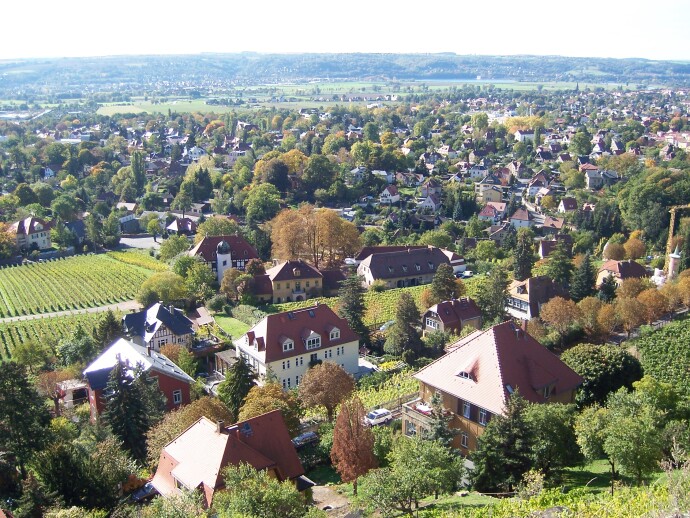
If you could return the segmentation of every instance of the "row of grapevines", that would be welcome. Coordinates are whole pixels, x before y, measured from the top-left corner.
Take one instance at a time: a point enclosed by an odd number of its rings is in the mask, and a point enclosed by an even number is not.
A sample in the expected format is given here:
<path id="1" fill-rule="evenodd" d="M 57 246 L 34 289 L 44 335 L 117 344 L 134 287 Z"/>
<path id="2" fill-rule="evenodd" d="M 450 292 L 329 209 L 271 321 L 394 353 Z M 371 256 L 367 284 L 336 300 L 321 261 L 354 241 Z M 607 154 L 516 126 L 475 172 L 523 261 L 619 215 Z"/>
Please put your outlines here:
<path id="1" fill-rule="evenodd" d="M 160 271 L 165 271 L 169 269 L 168 265 L 156 259 L 143 250 L 136 250 L 113 251 L 107 252 L 106 255 L 124 263 L 144 268 L 148 270 L 159 272 Z"/>
<path id="2" fill-rule="evenodd" d="M 27 265 L 4 268 L 0 269 L 0 317 L 6 317 L 78 309 L 110 304 L 133 298 L 140 286 L 153 272 L 148 270 L 119 261 L 105 255 L 86 255 Z"/>

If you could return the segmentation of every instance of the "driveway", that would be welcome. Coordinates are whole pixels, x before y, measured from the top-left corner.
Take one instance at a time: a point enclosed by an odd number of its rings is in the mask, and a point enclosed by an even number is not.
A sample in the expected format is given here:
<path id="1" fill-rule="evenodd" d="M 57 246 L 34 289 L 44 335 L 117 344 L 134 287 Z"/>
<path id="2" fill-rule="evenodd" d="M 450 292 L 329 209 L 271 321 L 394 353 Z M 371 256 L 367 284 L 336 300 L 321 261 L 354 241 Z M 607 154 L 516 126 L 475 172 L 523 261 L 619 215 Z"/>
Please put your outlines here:
<path id="1" fill-rule="evenodd" d="M 156 249 L 160 248 L 162 238 L 159 236 L 155 242 L 152 236 L 144 236 L 142 237 L 122 237 L 120 240 L 120 246 L 124 248 L 135 248 L 144 249 L 148 250 L 152 248 Z"/>

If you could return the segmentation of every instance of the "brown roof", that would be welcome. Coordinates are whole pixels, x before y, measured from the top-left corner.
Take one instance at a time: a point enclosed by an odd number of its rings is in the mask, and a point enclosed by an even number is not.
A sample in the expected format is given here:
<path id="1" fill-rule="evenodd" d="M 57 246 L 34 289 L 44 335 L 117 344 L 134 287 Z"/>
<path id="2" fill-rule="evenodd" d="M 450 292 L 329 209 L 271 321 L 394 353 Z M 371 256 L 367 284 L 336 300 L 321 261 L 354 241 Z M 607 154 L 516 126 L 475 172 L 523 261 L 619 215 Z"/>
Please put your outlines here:
<path id="1" fill-rule="evenodd" d="M 574 211 L 578 209 L 577 199 L 570 197 L 565 197 L 563 198 L 562 198 L 561 202 L 565 211 Z"/>
<path id="2" fill-rule="evenodd" d="M 410 246 L 367 246 L 363 247 L 359 253 L 353 258 L 358 261 L 362 261 L 370 255 L 374 253 L 381 253 L 392 252 L 405 251 L 409 249 L 422 249 L 428 247 L 424 245 L 414 245 Z"/>
<path id="3" fill-rule="evenodd" d="M 321 278 L 322 274 L 314 267 L 302 260 L 291 260 L 279 264 L 267 270 L 266 273 L 268 275 L 272 282 L 296 280 L 304 279 Z"/>
<path id="4" fill-rule="evenodd" d="M 34 233 L 39 232 L 50 230 L 52 226 L 50 223 L 46 223 L 45 220 L 32 216 L 11 224 L 11 230 L 18 234 L 29 235 Z M 43 227 L 41 230 L 37 230 L 35 226 L 40 225 Z"/>
<path id="5" fill-rule="evenodd" d="M 629 260 L 625 261 L 608 260 L 599 268 L 598 272 L 607 271 L 613 274 L 614 276 L 623 280 L 630 278 L 640 278 L 650 276 L 645 268 L 645 267 L 634 261 Z"/>
<path id="6" fill-rule="evenodd" d="M 253 291 L 255 295 L 272 295 L 273 289 L 270 277 L 265 274 L 260 275 L 255 275 L 253 279 L 254 284 L 253 287 Z"/>
<path id="7" fill-rule="evenodd" d="M 345 274 L 341 270 L 335 269 L 329 270 L 320 270 L 323 277 L 323 289 L 327 291 L 334 291 L 339 289 L 341 284 L 346 278 Z"/>
<path id="8" fill-rule="evenodd" d="M 564 218 L 554 218 L 550 216 L 546 216 L 543 224 L 543 228 L 551 228 L 559 230 L 563 227 L 564 223 Z"/>
<path id="9" fill-rule="evenodd" d="M 436 313 L 445 326 L 454 326 L 461 323 L 466 320 L 473 319 L 481 316 L 481 311 L 473 300 L 467 297 L 441 302 L 429 308 L 425 314 L 425 316 L 430 312 Z"/>
<path id="10" fill-rule="evenodd" d="M 208 499 L 206 503 L 210 506 L 214 491 L 224 486 L 221 473 L 223 468 L 231 464 L 247 463 L 259 470 L 269 468 L 275 469 L 280 480 L 292 480 L 304 474 L 304 470 L 299 460 L 280 411 L 275 410 L 227 427 L 220 426 L 203 416 L 174 440 L 165 446 L 161 454 L 158 468 L 152 483 L 161 494 L 166 495 L 176 493 L 175 478 L 190 489 L 202 488 Z"/>
<path id="11" fill-rule="evenodd" d="M 306 348 L 306 337 L 312 332 L 321 335 L 322 343 L 327 342 L 328 347 L 340 345 L 359 340 L 359 336 L 350 328 L 346 320 L 337 316 L 330 307 L 324 304 L 317 305 L 297 310 L 268 315 L 249 330 L 246 334 L 249 344 L 256 342 L 258 351 L 265 351 L 265 363 L 268 363 L 313 352 Z M 331 340 L 329 334 L 334 327 L 340 329 L 340 335 L 338 339 Z M 283 351 L 282 345 L 288 339 L 294 343 L 293 350 Z"/>
<path id="12" fill-rule="evenodd" d="M 254 247 L 247 242 L 243 237 L 235 235 L 226 235 L 224 236 L 208 236 L 203 238 L 188 254 L 194 256 L 199 255 L 207 262 L 214 262 L 216 258 L 217 245 L 223 240 L 229 244 L 232 258 L 248 260 L 259 257 Z"/>
<path id="13" fill-rule="evenodd" d="M 450 347 L 449 352 L 415 374 L 414 377 L 428 385 L 485 409 L 495 414 L 503 414 L 508 397 L 516 390 L 528 401 L 535 403 L 544 403 L 548 401 L 540 390 L 547 386 L 554 385 L 553 395 L 573 390 L 581 384 L 583 379 L 533 338 L 510 322 L 504 322 L 484 331 L 477 331 L 460 340 Z M 467 373 L 470 379 L 460 376 L 462 372 Z"/>
<path id="14" fill-rule="evenodd" d="M 364 260 L 361 264 L 369 268 L 374 279 L 381 279 L 406 277 L 431 273 L 435 272 L 440 264 L 450 264 L 448 257 L 438 248 L 429 245 L 428 247 L 420 249 L 409 248 L 403 251 L 372 254 Z"/>
<path id="15" fill-rule="evenodd" d="M 529 213 L 526 209 L 522 208 L 520 208 L 511 216 L 511 220 L 520 220 L 529 221 L 532 219 Z"/>
<path id="16" fill-rule="evenodd" d="M 530 306 L 530 312 L 533 317 L 538 316 L 540 306 L 557 296 L 568 298 L 567 294 L 560 284 L 556 283 L 547 276 L 535 276 L 522 281 L 513 280 L 508 287 L 508 292 L 509 296 L 528 302 Z"/>

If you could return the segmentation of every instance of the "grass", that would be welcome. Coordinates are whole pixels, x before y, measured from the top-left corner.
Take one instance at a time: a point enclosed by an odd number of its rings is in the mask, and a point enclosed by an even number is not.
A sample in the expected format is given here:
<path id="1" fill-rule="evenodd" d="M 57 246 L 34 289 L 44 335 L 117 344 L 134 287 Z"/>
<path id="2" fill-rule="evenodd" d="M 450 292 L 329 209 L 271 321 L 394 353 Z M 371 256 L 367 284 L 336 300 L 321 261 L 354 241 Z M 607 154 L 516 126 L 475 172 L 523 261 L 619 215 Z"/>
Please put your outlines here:
<path id="1" fill-rule="evenodd" d="M 314 481 L 318 485 L 325 485 L 329 484 L 334 485 L 338 485 L 342 483 L 341 478 L 333 467 L 332 465 L 322 465 L 316 467 L 307 473 L 307 477 Z"/>
<path id="2" fill-rule="evenodd" d="M 458 493 L 446 496 L 442 496 L 435 500 L 433 496 L 423 499 L 420 503 L 421 507 L 417 515 L 421 517 L 429 516 L 430 518 L 438 516 L 439 512 L 451 513 L 455 516 L 462 516 L 465 511 L 494 505 L 497 501 L 496 498 L 473 492 L 471 492 L 465 496 L 461 496 Z"/>
<path id="3" fill-rule="evenodd" d="M 220 315 L 216 315 L 215 318 L 217 324 L 225 331 L 230 334 L 233 338 L 237 338 L 241 336 L 246 333 L 250 326 L 241 321 L 231 317 Z"/>

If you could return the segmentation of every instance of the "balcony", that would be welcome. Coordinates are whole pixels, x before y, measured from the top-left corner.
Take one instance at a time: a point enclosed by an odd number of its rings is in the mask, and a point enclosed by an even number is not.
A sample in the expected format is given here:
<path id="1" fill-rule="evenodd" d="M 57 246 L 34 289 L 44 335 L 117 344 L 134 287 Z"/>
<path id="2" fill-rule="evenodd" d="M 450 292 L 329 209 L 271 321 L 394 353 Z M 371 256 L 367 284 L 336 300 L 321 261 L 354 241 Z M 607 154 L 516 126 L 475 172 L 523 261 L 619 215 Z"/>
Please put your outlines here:
<path id="1" fill-rule="evenodd" d="M 402 413 L 403 417 L 407 417 L 412 420 L 421 422 L 423 424 L 430 424 L 431 420 L 431 406 L 423 401 L 420 397 L 402 405 Z"/>

